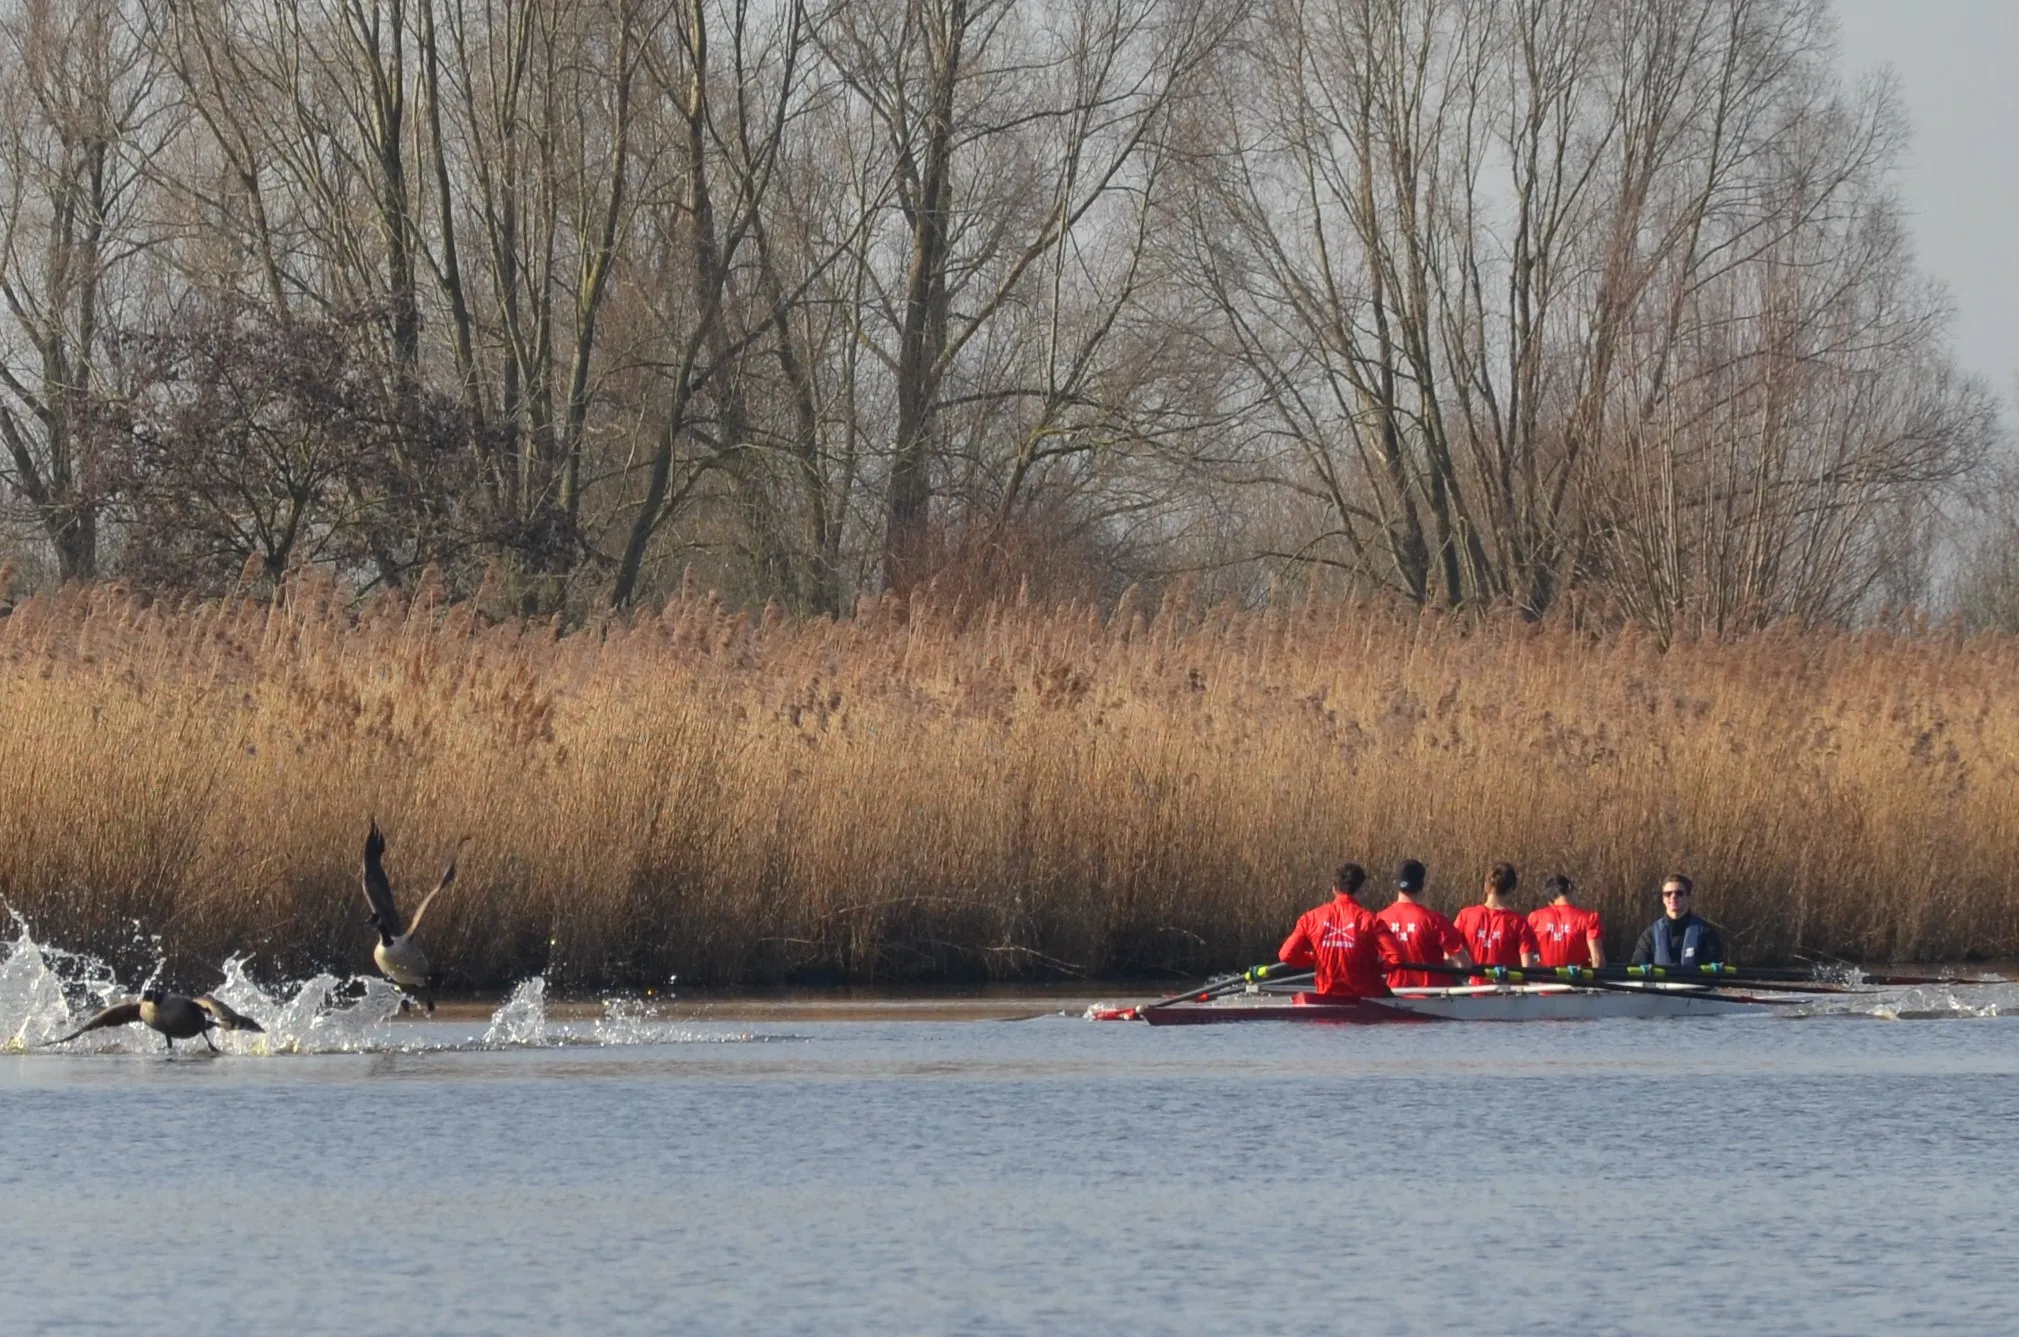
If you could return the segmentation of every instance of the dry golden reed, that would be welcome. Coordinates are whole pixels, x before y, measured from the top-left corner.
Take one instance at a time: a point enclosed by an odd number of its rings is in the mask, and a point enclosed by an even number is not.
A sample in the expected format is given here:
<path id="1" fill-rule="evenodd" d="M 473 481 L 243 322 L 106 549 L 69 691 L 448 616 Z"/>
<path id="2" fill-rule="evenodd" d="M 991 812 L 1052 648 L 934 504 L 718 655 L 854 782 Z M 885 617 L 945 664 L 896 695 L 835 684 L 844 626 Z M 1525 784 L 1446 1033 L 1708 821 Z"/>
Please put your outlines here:
<path id="1" fill-rule="evenodd" d="M 1450 910 L 1469 898 L 1494 859 L 1516 862 L 1528 897 L 1548 872 L 1569 872 L 1607 919 L 1618 954 L 1652 915 L 1661 874 L 1686 869 L 1743 960 L 1810 952 L 1896 960 L 2019 954 L 2018 823 L 2019 645 L 2009 639 L 1789 632 L 1673 646 L 1514 623 L 1467 626 L 1378 607 L 1054 611 L 1005 606 L 968 614 L 884 601 L 841 623 L 734 614 L 703 596 L 575 632 L 483 621 L 430 595 L 350 611 L 328 588 L 299 583 L 279 602 L 153 608 L 109 586 L 26 601 L 0 623 L 0 894 L 46 942 L 119 954 L 157 937 L 176 971 L 197 975 L 246 950 L 275 971 L 369 968 L 357 864 L 368 813 L 388 830 L 390 872 L 409 899 L 430 885 L 456 835 L 471 833 L 459 883 L 431 912 L 422 936 L 453 984 L 485 988 L 537 970 L 579 989 L 701 981 L 950 979 L 1200 971 L 1268 958 L 1296 912 L 1323 897 L 1331 866 L 1349 856 L 1384 874 L 1409 855 L 1430 864 L 1432 900 Z"/>

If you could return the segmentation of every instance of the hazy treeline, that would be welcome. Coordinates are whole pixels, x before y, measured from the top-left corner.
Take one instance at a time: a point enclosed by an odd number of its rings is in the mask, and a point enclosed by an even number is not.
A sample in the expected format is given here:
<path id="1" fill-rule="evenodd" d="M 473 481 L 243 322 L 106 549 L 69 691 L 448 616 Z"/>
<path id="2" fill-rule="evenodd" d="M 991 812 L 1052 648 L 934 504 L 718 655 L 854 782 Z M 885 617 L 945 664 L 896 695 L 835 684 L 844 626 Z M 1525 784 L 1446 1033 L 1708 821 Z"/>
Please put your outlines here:
<path id="1" fill-rule="evenodd" d="M 1228 594 L 1315 564 L 1430 606 L 1573 607 L 1676 632 L 1842 617 L 1925 594 L 1941 506 L 1993 443 L 1994 404 L 1945 359 L 1943 303 L 1915 271 L 1888 183 L 1904 127 L 1889 87 L 1843 80 L 1821 0 L 3 0 L 0 41 L 0 475 L 23 534 L 23 570 L 203 593 L 315 566 L 358 588 L 409 583 L 430 563 L 464 593 L 494 568 L 501 602 L 527 612 L 631 604 L 694 569 L 737 601 L 836 613 L 864 593 L 936 580 L 1067 595 L 1117 591 L 1128 576 L 1194 570 Z"/>
<path id="2" fill-rule="evenodd" d="M 1265 961 L 1346 856 L 1381 871 L 1412 855 L 1430 864 L 1432 903 L 1455 911 L 1499 858 L 1522 868 L 1524 908 L 1550 872 L 1568 872 L 1605 917 L 1616 956 L 1654 916 L 1662 874 L 1687 869 L 1739 960 L 1771 963 L 1797 953 L 1946 960 L 2019 954 L 2019 817 L 2010 800 L 2019 772 L 2019 640 L 1773 630 L 1736 638 L 1596 637 L 1564 626 L 1325 602 L 1253 612 L 1167 600 L 1113 615 L 1005 605 L 957 619 L 927 600 L 878 599 L 846 621 L 738 614 L 697 595 L 568 633 L 482 620 L 424 580 L 410 603 L 389 595 L 357 614 L 327 585 L 290 583 L 277 601 L 227 600 L 180 612 L 102 587 L 24 601 L 0 626 L 0 896 L 44 943 L 99 952 L 142 974 L 165 951 L 173 979 L 204 986 L 229 952 L 256 952 L 263 976 L 366 968 L 372 939 L 357 878 L 367 812 L 387 829 L 389 873 L 409 892 L 431 885 L 457 835 L 472 834 L 457 883 L 428 911 L 426 948 L 458 987 L 495 987 L 537 971 L 572 989 L 777 980 L 1014 978 L 1195 972 Z"/>

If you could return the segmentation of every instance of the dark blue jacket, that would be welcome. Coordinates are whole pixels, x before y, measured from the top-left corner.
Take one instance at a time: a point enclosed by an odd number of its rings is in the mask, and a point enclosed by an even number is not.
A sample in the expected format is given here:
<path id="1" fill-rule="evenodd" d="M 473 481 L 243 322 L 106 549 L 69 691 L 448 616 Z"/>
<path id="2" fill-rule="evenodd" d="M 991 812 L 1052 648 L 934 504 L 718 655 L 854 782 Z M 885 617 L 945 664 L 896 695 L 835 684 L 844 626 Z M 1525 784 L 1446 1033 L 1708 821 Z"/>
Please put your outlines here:
<path id="1" fill-rule="evenodd" d="M 1689 967 L 1723 961 L 1722 945 L 1716 930 L 1707 922 L 1692 913 L 1672 922 L 1665 915 L 1658 919 L 1641 935 L 1631 958 L 1631 963 Z"/>

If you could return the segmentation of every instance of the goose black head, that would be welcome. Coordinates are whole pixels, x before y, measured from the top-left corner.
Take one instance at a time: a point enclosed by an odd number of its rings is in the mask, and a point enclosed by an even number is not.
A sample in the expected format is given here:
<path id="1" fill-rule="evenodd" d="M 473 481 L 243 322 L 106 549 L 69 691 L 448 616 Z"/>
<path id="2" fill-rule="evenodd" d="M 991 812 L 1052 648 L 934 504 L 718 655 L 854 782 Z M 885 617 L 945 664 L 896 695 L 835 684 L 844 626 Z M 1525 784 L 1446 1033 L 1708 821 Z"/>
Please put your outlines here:
<path id="1" fill-rule="evenodd" d="M 151 984 L 143 988 L 140 995 L 141 1001 L 151 1003 L 160 1003 L 165 997 L 165 991 L 157 985 Z"/>
<path id="2" fill-rule="evenodd" d="M 393 925 L 379 915 L 375 913 L 368 917 L 368 922 L 376 928 L 381 946 L 390 946 L 394 941 L 397 935 Z"/>

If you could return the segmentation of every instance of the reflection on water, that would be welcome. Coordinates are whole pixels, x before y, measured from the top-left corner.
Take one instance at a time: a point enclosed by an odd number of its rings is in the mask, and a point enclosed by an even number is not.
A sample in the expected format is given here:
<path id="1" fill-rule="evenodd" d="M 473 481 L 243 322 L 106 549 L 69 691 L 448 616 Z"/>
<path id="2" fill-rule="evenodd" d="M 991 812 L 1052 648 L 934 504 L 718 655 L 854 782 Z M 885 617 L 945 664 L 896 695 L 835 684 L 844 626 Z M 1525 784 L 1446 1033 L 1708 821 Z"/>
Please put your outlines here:
<path id="1" fill-rule="evenodd" d="M 1153 1027 L 1047 1016 L 1032 1020 L 833 1020 L 816 1006 L 768 1004 L 761 1020 L 667 1016 L 634 1002 L 565 1012 L 529 980 L 490 1015 L 428 1021 L 396 1016 L 397 1000 L 342 980 L 257 987 L 240 965 L 225 1000 L 269 1024 L 272 1050 L 162 1053 L 139 1028 L 61 1050 L 0 1053 L 0 1332 L 390 1333 L 1443 1333 L 1471 1329 L 1822 1334 L 2008 1333 L 2019 1280 L 2019 1213 L 2008 1184 L 2019 1155 L 2019 1015 L 1927 1024 L 1787 1022 L 1778 1016 L 1530 1025 Z M 89 965 L 18 941 L 0 964 L 0 1034 L 14 1050 L 127 990 Z M 1938 998 L 1901 998 L 1893 1014 L 1949 1013 Z"/>

